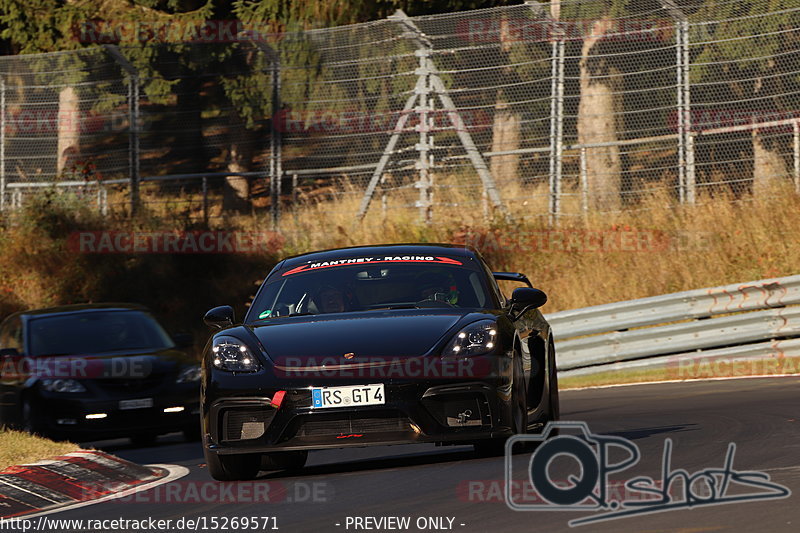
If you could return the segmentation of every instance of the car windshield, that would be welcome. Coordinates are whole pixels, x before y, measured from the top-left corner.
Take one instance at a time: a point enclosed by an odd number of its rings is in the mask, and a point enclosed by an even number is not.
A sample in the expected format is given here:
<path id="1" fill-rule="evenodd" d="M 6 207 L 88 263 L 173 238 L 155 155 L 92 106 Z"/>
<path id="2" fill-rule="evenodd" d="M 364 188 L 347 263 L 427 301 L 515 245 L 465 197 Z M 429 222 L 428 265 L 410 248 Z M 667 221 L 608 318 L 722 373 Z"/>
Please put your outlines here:
<path id="1" fill-rule="evenodd" d="M 107 311 L 103 310 L 47 316 L 32 318 L 29 323 L 29 348 L 31 356 L 52 355 L 80 355 L 135 350 L 144 350 L 151 351 L 173 347 L 174 343 L 155 319 L 146 313 L 134 310 L 123 310 Z"/>
<path id="2" fill-rule="evenodd" d="M 389 309 L 416 308 L 484 308 L 493 306 L 481 272 L 462 265 L 461 261 L 438 258 L 428 261 L 379 260 L 368 257 L 369 261 L 359 263 L 354 259 L 307 264 L 275 274 L 261 290 L 253 304 L 247 321 L 263 320 L 276 317 Z"/>

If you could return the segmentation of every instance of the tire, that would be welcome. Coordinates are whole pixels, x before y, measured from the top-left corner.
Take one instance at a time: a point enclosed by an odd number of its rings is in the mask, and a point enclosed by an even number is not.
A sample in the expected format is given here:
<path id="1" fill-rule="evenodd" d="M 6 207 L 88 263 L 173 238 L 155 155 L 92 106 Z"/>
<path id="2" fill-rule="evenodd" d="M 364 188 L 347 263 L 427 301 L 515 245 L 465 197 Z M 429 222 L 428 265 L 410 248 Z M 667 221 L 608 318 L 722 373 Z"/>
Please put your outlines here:
<path id="1" fill-rule="evenodd" d="M 207 467 L 211 476 L 216 480 L 221 481 L 241 481 L 254 479 L 258 474 L 261 468 L 261 454 L 224 455 L 218 455 L 204 448 L 204 453 Z"/>
<path id="2" fill-rule="evenodd" d="M 527 391 L 524 382 L 524 375 L 522 371 L 522 367 L 521 358 L 518 353 L 514 353 L 514 371 L 512 395 L 512 430 L 514 435 L 526 434 L 528 430 Z M 505 445 L 508 437 L 500 437 L 475 442 L 473 445 L 476 452 L 479 456 L 497 456 L 505 454 Z"/>
<path id="3" fill-rule="evenodd" d="M 185 427 L 182 432 L 185 440 L 188 442 L 196 442 L 201 440 L 202 431 L 199 424 L 192 424 L 192 425 Z"/>
<path id="4" fill-rule="evenodd" d="M 155 433 L 141 433 L 129 437 L 132 444 L 137 447 L 148 447 L 153 446 L 156 442 L 158 435 Z"/>
<path id="5" fill-rule="evenodd" d="M 263 455 L 261 465 L 264 470 L 279 470 L 296 471 L 302 469 L 307 462 L 308 452 L 302 451 L 277 452 Z"/>
<path id="6" fill-rule="evenodd" d="M 30 396 L 26 396 L 23 400 L 21 411 L 20 430 L 33 435 L 37 435 L 43 437 L 48 437 L 49 435 L 41 421 L 41 411 Z"/>
<path id="7" fill-rule="evenodd" d="M 548 345 L 548 351 L 551 356 L 549 359 L 550 367 L 548 383 L 548 421 L 557 422 L 560 418 L 560 403 L 558 387 L 558 382 L 554 344 L 551 336 Z M 556 428 L 550 432 L 549 437 L 554 437 L 559 435 L 560 431 Z"/>

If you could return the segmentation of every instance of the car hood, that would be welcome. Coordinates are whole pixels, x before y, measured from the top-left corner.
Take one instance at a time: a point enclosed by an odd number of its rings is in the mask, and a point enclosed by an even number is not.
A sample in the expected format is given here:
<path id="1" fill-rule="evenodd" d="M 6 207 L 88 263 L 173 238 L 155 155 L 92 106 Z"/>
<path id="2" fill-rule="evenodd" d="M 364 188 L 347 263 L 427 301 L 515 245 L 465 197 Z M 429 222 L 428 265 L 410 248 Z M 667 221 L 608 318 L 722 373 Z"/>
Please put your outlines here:
<path id="1" fill-rule="evenodd" d="M 356 357 L 385 358 L 401 358 L 425 355 L 450 338 L 461 326 L 483 316 L 479 313 L 451 309 L 443 310 L 417 309 L 385 312 L 349 313 L 272 319 L 264 324 L 252 327 L 252 331 L 270 358 L 275 362 L 288 358 L 299 363 L 310 363 L 327 358 L 341 359 L 346 354 L 352 354 Z"/>
<path id="2" fill-rule="evenodd" d="M 27 360 L 24 365 L 27 374 L 41 379 L 52 378 L 101 379 L 127 379 L 144 378 L 154 374 L 170 373 L 193 362 L 186 353 L 175 349 L 158 350 L 142 352 L 141 350 L 87 355 L 65 355 L 51 356 L 43 355 Z"/>

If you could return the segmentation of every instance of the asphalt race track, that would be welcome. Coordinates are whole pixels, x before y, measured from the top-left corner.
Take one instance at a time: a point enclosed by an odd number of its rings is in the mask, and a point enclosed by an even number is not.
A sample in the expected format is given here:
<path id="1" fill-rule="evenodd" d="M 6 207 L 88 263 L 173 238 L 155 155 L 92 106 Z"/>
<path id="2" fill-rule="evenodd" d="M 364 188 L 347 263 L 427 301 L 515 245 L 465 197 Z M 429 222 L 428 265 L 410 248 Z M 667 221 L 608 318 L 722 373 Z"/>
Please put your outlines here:
<path id="1" fill-rule="evenodd" d="M 239 498 L 223 493 L 205 470 L 199 444 L 182 442 L 178 437 L 166 436 L 155 447 L 136 449 L 116 441 L 95 444 L 134 462 L 179 464 L 190 468 L 188 477 L 121 501 L 112 501 L 52 514 L 51 518 L 135 519 L 152 518 L 243 517 L 273 516 L 280 532 L 370 531 L 418 531 L 509 532 L 570 530 L 567 521 L 596 515 L 591 511 L 545 511 L 539 499 L 539 510 L 524 512 L 510 510 L 503 501 L 504 457 L 476 457 L 469 447 L 401 446 L 314 452 L 300 475 L 262 474 L 258 481 L 239 484 Z M 690 474 L 723 466 L 729 441 L 737 444 L 732 468 L 737 471 L 751 470 L 769 473 L 772 482 L 788 487 L 794 493 L 786 499 L 739 502 L 725 505 L 698 506 L 593 523 L 574 528 L 579 531 L 785 531 L 800 530 L 800 378 L 782 377 L 634 386 L 562 392 L 562 419 L 587 422 L 592 432 L 622 436 L 634 442 L 642 453 L 639 465 L 611 476 L 611 483 L 644 475 L 660 480 L 665 438 L 673 439 L 671 470 L 684 469 Z M 357 529 L 355 518 L 392 516 L 410 517 L 409 529 L 377 528 L 375 522 L 362 521 Z M 580 473 L 568 458 L 555 458 L 550 475 L 558 480 L 560 471 Z M 528 450 L 513 456 L 514 475 L 525 472 L 532 453 Z M 521 490 L 517 495 L 535 505 L 537 500 Z M 764 490 L 728 488 L 730 493 Z M 616 494 L 627 498 L 617 485 Z"/>

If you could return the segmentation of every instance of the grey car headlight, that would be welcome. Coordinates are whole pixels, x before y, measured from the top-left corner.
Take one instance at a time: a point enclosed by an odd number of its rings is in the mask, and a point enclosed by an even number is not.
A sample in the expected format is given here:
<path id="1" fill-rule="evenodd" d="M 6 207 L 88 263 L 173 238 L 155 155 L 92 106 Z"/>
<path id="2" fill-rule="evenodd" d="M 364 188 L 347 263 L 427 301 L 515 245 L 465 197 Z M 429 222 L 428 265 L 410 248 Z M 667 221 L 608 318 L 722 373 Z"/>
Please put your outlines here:
<path id="1" fill-rule="evenodd" d="M 215 368 L 232 372 L 254 372 L 260 369 L 260 365 L 257 359 L 247 346 L 241 341 L 233 337 L 225 336 L 216 338 L 212 347 L 211 359 L 212 363 Z"/>
<path id="2" fill-rule="evenodd" d="M 495 321 L 491 320 L 482 320 L 467 326 L 457 333 L 444 349 L 442 356 L 472 356 L 488 354 L 494 350 L 497 344 L 497 325 Z"/>
<path id="3" fill-rule="evenodd" d="M 86 387 L 78 381 L 73 379 L 45 379 L 40 382 L 43 389 L 49 392 L 66 393 L 81 393 L 86 391 Z"/>

